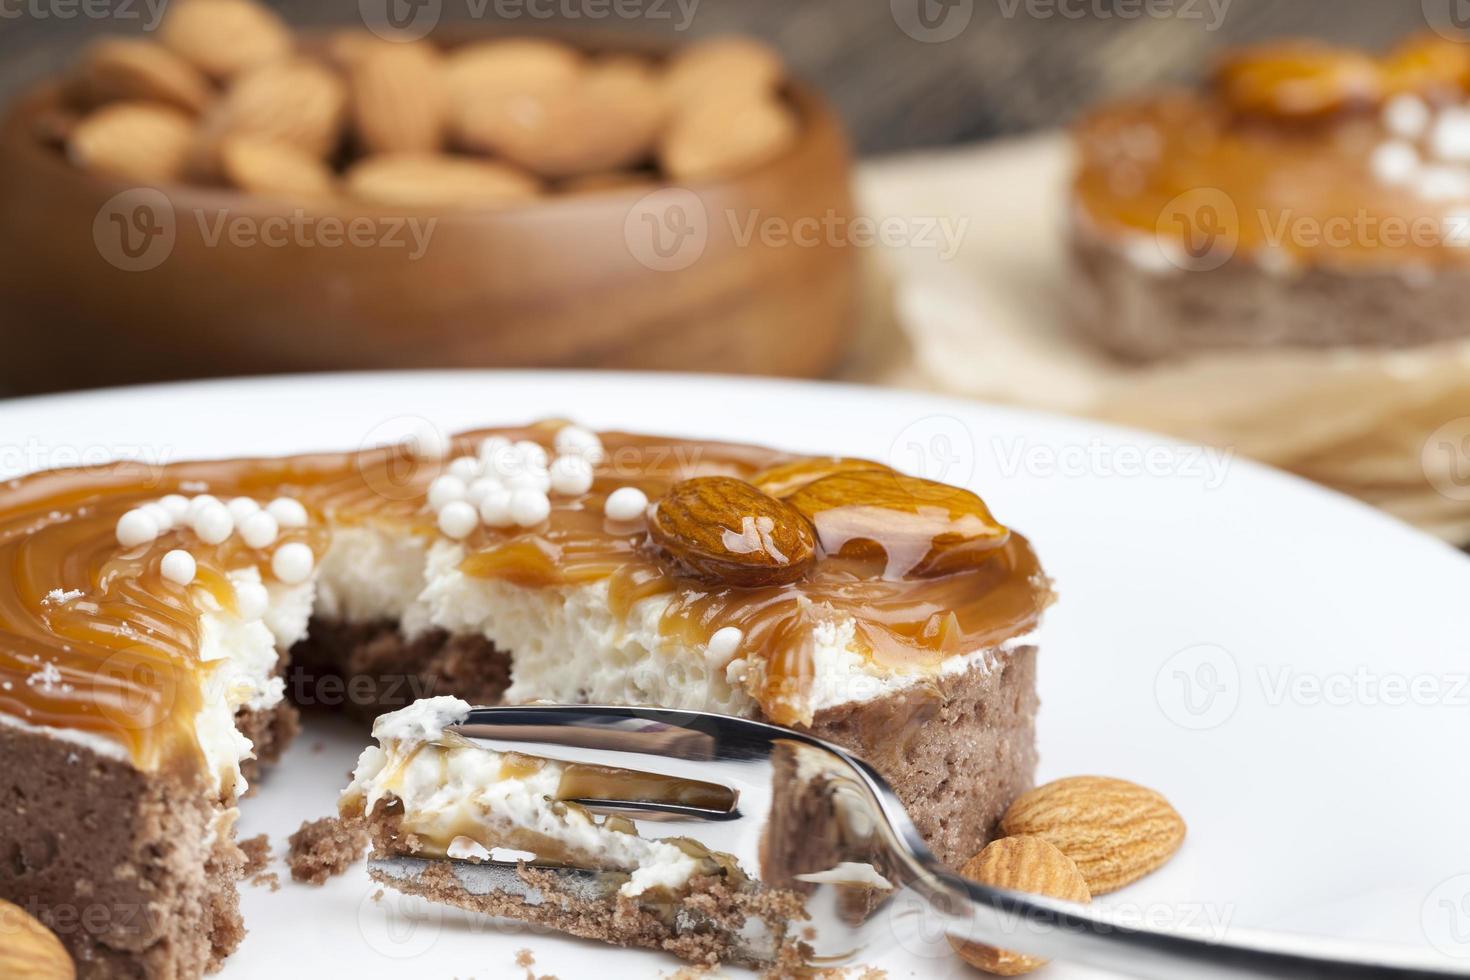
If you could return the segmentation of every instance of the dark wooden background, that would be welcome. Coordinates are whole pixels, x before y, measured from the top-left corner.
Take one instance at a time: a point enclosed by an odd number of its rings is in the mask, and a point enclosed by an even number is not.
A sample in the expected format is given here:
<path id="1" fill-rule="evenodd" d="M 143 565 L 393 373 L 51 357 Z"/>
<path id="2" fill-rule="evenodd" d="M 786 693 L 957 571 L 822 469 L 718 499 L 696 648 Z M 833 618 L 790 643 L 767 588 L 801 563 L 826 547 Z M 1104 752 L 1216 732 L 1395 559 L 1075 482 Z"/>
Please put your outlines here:
<path id="1" fill-rule="evenodd" d="M 1466 0 L 390 0 L 418 4 L 445 23 L 479 19 L 532 30 L 560 20 L 605 30 L 642 31 L 674 37 L 741 31 L 757 33 L 779 46 L 799 73 L 818 82 L 837 101 L 861 150 L 871 153 L 976 140 L 1059 124 L 1097 98 L 1162 80 L 1194 77 L 1224 45 L 1279 35 L 1306 34 L 1380 47 L 1402 34 L 1426 28 L 1450 4 L 1470 5 Z M 0 96 L 65 62 L 78 45 L 105 32 L 142 32 L 167 0 L 0 0 Z M 290 20 L 299 24 L 353 24 L 388 0 L 271 0 Z M 901 28 L 922 4 L 945 40 L 917 40 Z"/>

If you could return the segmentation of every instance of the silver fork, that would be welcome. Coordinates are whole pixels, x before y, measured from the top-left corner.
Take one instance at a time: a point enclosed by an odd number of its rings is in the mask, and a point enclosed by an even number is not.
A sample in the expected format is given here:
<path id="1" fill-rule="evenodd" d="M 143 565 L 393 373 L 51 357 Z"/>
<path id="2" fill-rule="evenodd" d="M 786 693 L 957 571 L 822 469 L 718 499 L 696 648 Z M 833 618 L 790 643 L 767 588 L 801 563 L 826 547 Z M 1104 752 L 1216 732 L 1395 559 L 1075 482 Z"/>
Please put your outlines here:
<path id="1" fill-rule="evenodd" d="M 475 709 L 453 732 L 484 747 L 583 764 L 650 773 L 724 789 L 691 803 L 668 799 L 590 798 L 575 801 L 589 810 L 655 822 L 658 834 L 641 825 L 643 836 L 695 838 L 712 851 L 730 854 L 766 884 L 803 889 L 813 920 L 802 935 L 824 963 L 840 961 L 894 942 L 894 915 L 919 913 L 956 938 L 1142 977 L 1404 978 L 1470 976 L 1470 968 L 1456 970 L 1416 949 L 1231 929 L 1216 932 L 1140 928 L 1105 909 L 988 887 L 952 874 L 931 855 L 891 787 L 871 766 L 837 746 L 790 729 L 711 713 L 621 707 L 535 706 Z M 525 889 L 511 864 L 454 862 L 455 873 L 470 892 Z M 429 863 L 409 857 L 372 861 L 374 877 L 413 880 Z M 578 869 L 550 868 L 572 891 L 595 888 L 595 876 Z"/>

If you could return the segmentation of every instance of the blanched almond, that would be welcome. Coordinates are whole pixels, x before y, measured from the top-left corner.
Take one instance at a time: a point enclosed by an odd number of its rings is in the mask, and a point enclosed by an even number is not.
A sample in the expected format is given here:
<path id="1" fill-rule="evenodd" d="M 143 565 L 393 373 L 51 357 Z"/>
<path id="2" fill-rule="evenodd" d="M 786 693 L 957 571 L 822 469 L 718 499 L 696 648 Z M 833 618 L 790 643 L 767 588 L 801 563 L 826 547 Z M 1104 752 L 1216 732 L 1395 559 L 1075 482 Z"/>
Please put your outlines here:
<path id="1" fill-rule="evenodd" d="M 256 195 L 294 200 L 315 200 L 332 196 L 335 178 L 330 169 L 317 157 L 288 144 L 273 143 L 248 137 L 234 137 L 224 141 L 219 148 L 220 173 L 233 187 Z"/>
<path id="2" fill-rule="evenodd" d="M 544 90 L 509 95 L 497 100 L 479 100 L 462 108 L 458 128 L 461 142 L 469 148 L 498 156 L 550 179 L 563 179 L 597 172 L 627 168 L 649 157 L 666 112 L 662 93 L 651 77 L 624 63 L 591 67 L 572 82 L 548 86 Z"/>
<path id="3" fill-rule="evenodd" d="M 270 9 L 250 0 L 181 0 L 171 5 L 160 29 L 160 39 L 167 47 L 211 77 L 223 80 L 268 62 L 286 57 L 293 50 L 294 40 L 285 23 Z"/>
<path id="4" fill-rule="evenodd" d="M 480 207 L 505 205 L 532 199 L 540 194 L 541 186 L 534 178 L 503 164 L 488 161 L 434 154 L 388 154 L 368 158 L 354 166 L 346 175 L 346 186 L 352 195 L 364 201 L 397 207 Z"/>
<path id="5" fill-rule="evenodd" d="M 223 100 L 212 109 L 204 120 L 204 139 L 217 142 L 232 137 L 248 137 L 295 146 L 318 157 L 325 157 L 339 145 L 345 119 L 347 96 L 344 83 L 333 71 L 315 62 L 298 59 L 265 65 L 244 74 L 229 88 Z"/>
<path id="6" fill-rule="evenodd" d="M 119 102 L 105 107 L 81 120 L 71 132 L 67 145 L 69 159 L 85 170 L 114 177 L 146 182 L 170 182 L 182 177 L 194 136 L 193 125 L 188 116 L 176 109 L 155 103 Z"/>
<path id="7" fill-rule="evenodd" d="M 665 78 L 665 87 L 673 101 L 682 106 L 697 106 L 712 99 L 738 98 L 744 101 L 754 101 L 774 95 L 783 80 L 785 70 L 780 56 L 766 44 L 749 37 L 732 36 L 712 39 L 690 45 L 671 60 Z"/>
<path id="8" fill-rule="evenodd" d="M 799 129 L 795 113 L 782 101 L 774 97 L 750 97 L 733 96 L 682 106 L 661 138 L 659 148 L 659 161 L 665 173 L 676 180 L 693 180 L 728 176 L 745 171 L 779 156 L 795 144 Z"/>
<path id="9" fill-rule="evenodd" d="M 348 74 L 357 139 L 366 151 L 376 153 L 437 151 L 443 145 L 448 121 L 448 89 L 442 61 L 437 51 L 426 42 L 386 43 L 360 53 L 348 70 Z"/>
<path id="10" fill-rule="evenodd" d="M 85 98 L 93 104 L 125 100 L 158 102 L 194 114 L 200 113 L 215 95 L 206 77 L 190 63 L 165 47 L 150 41 L 127 38 L 107 38 L 94 43 L 87 51 L 80 67 L 78 80 Z"/>

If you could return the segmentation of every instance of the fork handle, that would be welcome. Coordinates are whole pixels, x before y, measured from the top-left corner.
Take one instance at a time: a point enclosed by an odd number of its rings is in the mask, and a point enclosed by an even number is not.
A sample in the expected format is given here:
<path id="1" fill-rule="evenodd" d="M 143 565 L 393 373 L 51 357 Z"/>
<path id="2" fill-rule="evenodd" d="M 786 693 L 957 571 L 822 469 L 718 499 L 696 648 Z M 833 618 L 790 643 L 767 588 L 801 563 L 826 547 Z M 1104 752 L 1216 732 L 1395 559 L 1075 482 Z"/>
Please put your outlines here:
<path id="1" fill-rule="evenodd" d="M 1146 929 L 1122 923 L 1102 909 L 991 888 L 930 865 L 916 885 L 934 909 L 965 909 L 970 915 L 946 915 L 954 925 L 947 930 L 958 937 L 1138 977 L 1176 980 L 1183 976 L 1213 980 L 1268 977 L 1295 980 L 1306 978 L 1344 978 L 1364 980 L 1470 977 L 1470 968 L 1452 969 L 1417 950 L 1298 935 L 1230 929 L 1217 938 L 1196 932 Z"/>

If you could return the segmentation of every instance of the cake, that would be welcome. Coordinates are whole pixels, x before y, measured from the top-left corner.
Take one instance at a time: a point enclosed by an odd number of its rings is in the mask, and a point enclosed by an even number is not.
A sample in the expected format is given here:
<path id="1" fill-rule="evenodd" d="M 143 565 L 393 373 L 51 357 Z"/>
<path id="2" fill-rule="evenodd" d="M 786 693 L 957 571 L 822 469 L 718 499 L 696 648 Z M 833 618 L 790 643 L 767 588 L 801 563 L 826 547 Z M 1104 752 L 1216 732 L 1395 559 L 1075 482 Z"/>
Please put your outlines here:
<path id="1" fill-rule="evenodd" d="M 1230 54 L 1203 90 L 1166 91 L 1104 106 L 1083 119 L 1074 130 L 1078 161 L 1072 196 L 1070 237 L 1077 283 L 1070 298 L 1079 330 L 1126 360 L 1152 360 L 1200 352 L 1266 347 L 1405 347 L 1470 336 L 1470 318 L 1460 301 L 1470 278 L 1470 49 L 1434 35 L 1409 39 L 1381 56 L 1309 42 L 1276 42 Z"/>
<path id="2" fill-rule="evenodd" d="M 135 464 L 39 473 L 6 483 L 0 493 L 0 551 L 10 572 L 0 607 L 0 896 L 28 908 L 62 935 L 84 976 L 196 976 L 218 965 L 242 936 L 235 886 L 244 860 L 232 836 L 236 808 L 257 766 L 277 755 L 294 729 L 294 705 L 383 716 L 343 806 L 373 816 L 377 850 L 447 858 L 505 846 L 505 841 L 443 839 L 401 783 L 373 781 L 396 746 L 434 743 L 433 722 L 465 704 L 542 701 L 650 705 L 731 713 L 804 729 L 858 751 L 888 776 L 938 857 L 958 865 L 989 839 L 1006 804 L 1031 783 L 1034 765 L 1035 629 L 1052 593 L 1028 540 L 998 523 L 978 496 L 861 460 L 804 457 L 748 446 L 590 431 L 560 421 L 339 453 L 147 467 Z M 656 843 L 613 856 L 603 827 L 584 857 L 653 881 L 711 867 Z M 70 929 L 50 913 L 83 900 L 148 911 L 136 919 Z M 757 913 L 781 917 L 780 896 L 735 895 Z M 708 960 L 708 948 L 672 950 Z"/>

